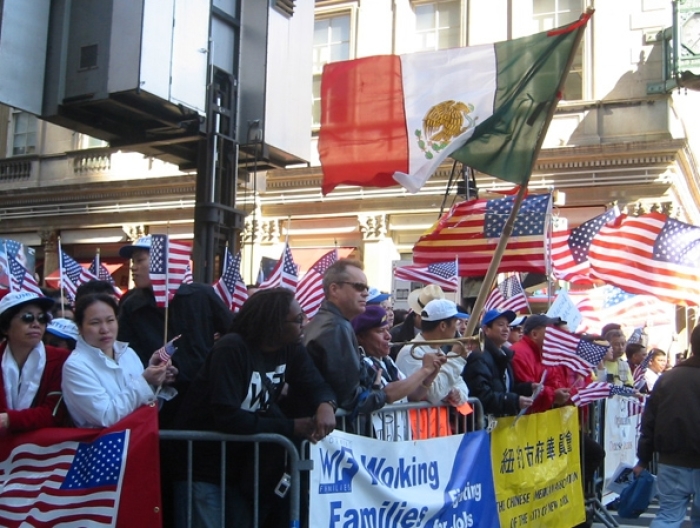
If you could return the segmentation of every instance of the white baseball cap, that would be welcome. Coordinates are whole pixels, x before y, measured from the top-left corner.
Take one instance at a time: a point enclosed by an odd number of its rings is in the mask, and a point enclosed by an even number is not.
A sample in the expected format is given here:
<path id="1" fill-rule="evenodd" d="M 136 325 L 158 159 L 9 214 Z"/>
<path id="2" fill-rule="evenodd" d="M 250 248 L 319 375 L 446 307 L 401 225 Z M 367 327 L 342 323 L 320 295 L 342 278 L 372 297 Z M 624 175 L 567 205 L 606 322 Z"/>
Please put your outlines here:
<path id="1" fill-rule="evenodd" d="M 446 299 L 434 299 L 426 304 L 421 313 L 421 320 L 426 321 L 440 321 L 452 318 L 465 319 L 469 318 L 468 314 L 460 312 L 454 302 Z"/>
<path id="2" fill-rule="evenodd" d="M 79 336 L 78 326 L 71 320 L 63 318 L 57 318 L 51 321 L 45 331 L 62 339 L 69 339 L 77 341 Z"/>
<path id="3" fill-rule="evenodd" d="M 11 308 L 27 304 L 36 304 L 45 310 L 49 309 L 55 302 L 52 298 L 40 296 L 34 293 L 22 291 L 20 292 L 11 292 L 4 296 L 0 301 L 0 315 L 1 315 Z"/>

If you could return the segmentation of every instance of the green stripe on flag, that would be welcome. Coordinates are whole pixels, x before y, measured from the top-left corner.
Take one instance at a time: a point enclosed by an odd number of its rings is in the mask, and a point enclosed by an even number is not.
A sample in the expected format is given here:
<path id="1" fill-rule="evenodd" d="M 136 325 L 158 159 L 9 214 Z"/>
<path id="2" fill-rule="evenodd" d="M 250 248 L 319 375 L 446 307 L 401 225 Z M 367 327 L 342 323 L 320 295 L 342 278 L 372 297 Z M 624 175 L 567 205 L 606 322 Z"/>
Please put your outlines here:
<path id="1" fill-rule="evenodd" d="M 495 109 L 493 116 L 476 127 L 473 135 L 467 143 L 452 154 L 453 158 L 468 166 L 498 178 L 517 184 L 525 184 L 529 179 L 541 135 L 546 134 L 551 116 L 551 105 L 557 105 L 559 87 L 568 72 L 569 59 L 578 47 L 578 35 L 585 27 L 585 23 L 582 28 L 553 36 L 545 32 L 505 42 L 494 44 L 497 60 L 497 88 L 494 105 Z"/>

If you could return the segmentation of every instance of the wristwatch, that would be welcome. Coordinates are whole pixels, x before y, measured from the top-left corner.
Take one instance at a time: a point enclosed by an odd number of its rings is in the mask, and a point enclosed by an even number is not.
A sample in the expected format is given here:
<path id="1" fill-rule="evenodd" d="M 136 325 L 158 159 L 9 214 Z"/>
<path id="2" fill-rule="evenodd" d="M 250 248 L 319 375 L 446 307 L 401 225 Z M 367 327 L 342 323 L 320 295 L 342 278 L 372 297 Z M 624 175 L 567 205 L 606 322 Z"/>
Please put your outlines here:
<path id="1" fill-rule="evenodd" d="M 334 400 L 328 400 L 320 403 L 326 403 L 330 405 L 333 409 L 334 412 L 337 411 L 338 407 L 338 405 L 336 401 Z"/>

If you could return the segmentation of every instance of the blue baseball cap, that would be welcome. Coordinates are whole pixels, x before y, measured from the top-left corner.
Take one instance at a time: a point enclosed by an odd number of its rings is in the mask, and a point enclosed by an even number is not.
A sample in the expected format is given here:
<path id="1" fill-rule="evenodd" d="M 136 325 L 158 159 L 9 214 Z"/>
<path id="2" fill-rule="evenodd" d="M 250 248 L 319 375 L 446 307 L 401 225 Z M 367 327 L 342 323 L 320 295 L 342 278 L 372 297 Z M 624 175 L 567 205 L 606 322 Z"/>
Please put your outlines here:
<path id="1" fill-rule="evenodd" d="M 492 322 L 501 317 L 505 317 L 510 324 L 516 317 L 516 313 L 510 310 L 506 310 L 490 309 L 483 315 L 481 323 L 482 326 L 486 325 Z"/>

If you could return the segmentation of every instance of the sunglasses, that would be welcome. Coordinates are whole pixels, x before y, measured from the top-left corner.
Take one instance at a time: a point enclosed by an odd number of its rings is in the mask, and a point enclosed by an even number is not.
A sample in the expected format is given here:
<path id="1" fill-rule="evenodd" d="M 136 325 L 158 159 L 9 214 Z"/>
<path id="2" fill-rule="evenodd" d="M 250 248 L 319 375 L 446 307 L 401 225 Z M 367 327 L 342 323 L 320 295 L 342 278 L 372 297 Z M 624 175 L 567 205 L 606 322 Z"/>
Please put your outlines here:
<path id="1" fill-rule="evenodd" d="M 359 282 L 340 281 L 337 283 L 342 284 L 347 284 L 349 285 L 358 292 L 368 292 L 369 288 L 370 287 L 366 284 Z"/>
<path id="2" fill-rule="evenodd" d="M 45 313 L 41 313 L 35 316 L 36 315 L 30 312 L 22 314 L 19 318 L 23 323 L 30 324 L 36 321 L 40 324 L 47 324 L 51 319 L 49 315 Z"/>

